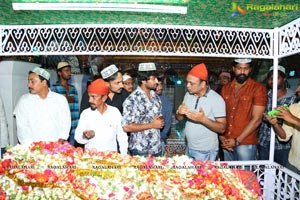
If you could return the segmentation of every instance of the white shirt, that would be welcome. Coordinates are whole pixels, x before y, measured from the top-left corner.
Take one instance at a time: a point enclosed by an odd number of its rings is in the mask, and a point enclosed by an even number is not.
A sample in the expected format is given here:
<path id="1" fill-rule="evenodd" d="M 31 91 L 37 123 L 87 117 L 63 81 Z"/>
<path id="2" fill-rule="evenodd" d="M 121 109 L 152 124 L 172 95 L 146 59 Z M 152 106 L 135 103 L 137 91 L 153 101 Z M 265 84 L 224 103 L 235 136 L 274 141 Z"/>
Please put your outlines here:
<path id="1" fill-rule="evenodd" d="M 3 103 L 1 96 L 0 98 L 0 133 L 1 137 L 0 138 L 1 144 L 1 148 L 6 147 L 9 143 L 9 137 L 7 123 L 5 112 L 4 106 Z"/>
<path id="2" fill-rule="evenodd" d="M 29 144 L 33 142 L 42 141 L 56 141 L 59 139 L 68 139 L 71 126 L 71 116 L 68 103 L 64 96 L 49 90 L 49 92 L 45 99 L 41 99 L 38 95 L 29 93 L 22 96 L 19 100 L 15 108 L 14 113 L 16 117 L 17 127 L 17 134 L 19 142 L 23 145 Z"/>
<path id="3" fill-rule="evenodd" d="M 85 144 L 85 148 L 90 149 L 94 148 L 100 151 L 117 151 L 117 139 L 119 144 L 120 152 L 123 155 L 127 155 L 128 141 L 127 133 L 124 132 L 121 125 L 121 121 L 122 117 L 120 112 L 117 108 L 107 105 L 107 110 L 102 114 L 97 110 L 91 110 L 91 108 L 86 109 L 81 113 L 78 125 L 75 131 L 75 140 L 81 144 Z M 83 138 L 83 132 L 87 130 L 92 130 L 95 132 L 95 136 L 90 139 Z"/>

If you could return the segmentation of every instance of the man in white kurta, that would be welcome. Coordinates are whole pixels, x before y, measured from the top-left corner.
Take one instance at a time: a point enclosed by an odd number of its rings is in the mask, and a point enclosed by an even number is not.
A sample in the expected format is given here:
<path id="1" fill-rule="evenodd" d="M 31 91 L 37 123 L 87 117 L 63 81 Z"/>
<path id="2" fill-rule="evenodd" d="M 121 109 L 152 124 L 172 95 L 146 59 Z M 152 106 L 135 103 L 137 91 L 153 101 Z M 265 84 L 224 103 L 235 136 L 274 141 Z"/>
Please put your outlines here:
<path id="1" fill-rule="evenodd" d="M 28 73 L 28 86 L 30 93 L 23 95 L 19 100 L 15 108 L 14 113 L 16 117 L 17 127 L 17 136 L 20 144 L 25 145 L 35 142 L 42 141 L 54 141 L 63 142 L 67 140 L 69 136 L 69 132 L 71 125 L 71 117 L 68 103 L 65 97 L 49 90 L 49 84 L 50 74 L 45 70 L 41 68 L 36 68 Z"/>
<path id="2" fill-rule="evenodd" d="M 85 148 L 90 149 L 95 149 L 99 151 L 118 151 L 117 142 L 118 140 L 120 152 L 123 156 L 127 154 L 128 143 L 128 139 L 127 135 L 123 130 L 121 125 L 121 121 L 122 117 L 120 111 L 115 107 L 106 104 L 105 102 L 108 96 L 109 90 L 107 85 L 103 79 L 98 79 L 89 84 L 88 91 L 90 107 L 86 109 L 81 113 L 78 125 L 75 131 L 75 140 L 81 144 L 85 144 Z"/>

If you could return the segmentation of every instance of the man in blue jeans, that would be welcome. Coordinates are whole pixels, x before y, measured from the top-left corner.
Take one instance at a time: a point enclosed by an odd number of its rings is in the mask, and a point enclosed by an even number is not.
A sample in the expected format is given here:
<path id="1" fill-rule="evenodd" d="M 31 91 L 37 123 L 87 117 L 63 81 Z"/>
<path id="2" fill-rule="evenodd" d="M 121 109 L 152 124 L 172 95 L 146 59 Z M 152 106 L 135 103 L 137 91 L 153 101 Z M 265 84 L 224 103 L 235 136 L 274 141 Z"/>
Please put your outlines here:
<path id="1" fill-rule="evenodd" d="M 286 76 L 286 71 L 284 67 L 278 64 L 277 99 L 277 107 L 285 104 L 289 106 L 292 104 L 296 103 L 296 98 L 294 90 L 286 87 L 287 83 Z M 268 121 L 266 117 L 264 117 L 261 124 L 259 133 L 258 146 L 258 156 L 259 160 L 269 160 L 270 146 L 271 129 L 271 125 Z M 286 167 L 288 166 L 288 157 L 291 146 L 291 140 L 287 141 L 281 141 L 275 136 L 275 146 L 274 161 Z M 269 70 L 267 77 L 268 96 L 268 100 L 266 109 L 264 113 L 267 113 L 273 109 L 272 105 L 273 87 L 273 65 Z M 281 125 L 283 124 L 283 120 L 278 120 L 278 124 Z"/>
<path id="2" fill-rule="evenodd" d="M 208 72 L 204 63 L 202 63 L 192 68 L 189 72 L 186 79 L 188 92 L 185 94 L 183 102 L 178 108 L 176 112 L 176 119 L 180 121 L 186 119 L 186 123 L 184 133 L 187 142 L 186 155 L 195 160 L 208 160 L 215 161 L 218 153 L 219 144 L 218 139 L 218 134 L 222 134 L 225 130 L 226 124 L 226 116 L 225 103 L 221 96 L 211 89 L 208 84 Z"/>
<path id="3" fill-rule="evenodd" d="M 266 88 L 258 82 L 250 78 L 251 66 L 251 59 L 247 58 L 238 58 L 234 60 L 233 70 L 235 77 L 231 82 L 222 87 L 221 94 L 226 104 L 226 109 L 227 123 L 224 135 L 219 136 L 224 155 L 224 161 L 240 160 L 256 160 L 257 145 L 258 139 L 257 134 L 257 130 L 261 123 L 263 114 L 267 103 L 267 95 Z"/>

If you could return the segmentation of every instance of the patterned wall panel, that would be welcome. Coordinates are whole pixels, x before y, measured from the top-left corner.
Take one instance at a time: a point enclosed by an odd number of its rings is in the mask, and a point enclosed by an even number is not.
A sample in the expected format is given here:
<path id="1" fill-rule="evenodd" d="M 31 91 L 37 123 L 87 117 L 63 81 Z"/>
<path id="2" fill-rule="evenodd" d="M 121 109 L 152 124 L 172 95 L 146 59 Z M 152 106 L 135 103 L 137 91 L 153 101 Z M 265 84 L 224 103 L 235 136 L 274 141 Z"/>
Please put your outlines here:
<path id="1" fill-rule="evenodd" d="M 208 56 L 229 57 L 242 56 L 263 57 L 267 58 L 272 56 L 272 52 L 273 31 L 265 29 L 233 29 L 220 27 L 216 28 L 184 26 L 140 25 L 59 25 L 39 26 L 2 26 L 1 33 L 2 37 L 1 51 L 2 55 L 56 55 L 60 54 L 65 55 L 82 55 L 86 54 L 109 55 L 147 55 L 190 56 Z"/>
<path id="2" fill-rule="evenodd" d="M 300 49 L 300 18 L 284 26 L 279 29 L 279 37 L 280 41 L 279 46 L 279 54 L 282 58 L 283 57 L 299 53 Z"/>

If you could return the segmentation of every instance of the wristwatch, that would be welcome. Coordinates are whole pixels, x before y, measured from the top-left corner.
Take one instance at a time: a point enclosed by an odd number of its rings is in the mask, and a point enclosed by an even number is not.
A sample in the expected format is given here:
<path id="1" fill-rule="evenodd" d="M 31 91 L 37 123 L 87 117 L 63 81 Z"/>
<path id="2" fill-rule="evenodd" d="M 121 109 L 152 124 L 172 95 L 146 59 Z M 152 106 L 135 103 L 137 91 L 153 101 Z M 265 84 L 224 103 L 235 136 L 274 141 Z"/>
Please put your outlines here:
<path id="1" fill-rule="evenodd" d="M 237 138 L 234 139 L 235 143 L 235 146 L 239 146 L 240 144 L 240 143 L 237 139 Z"/>

